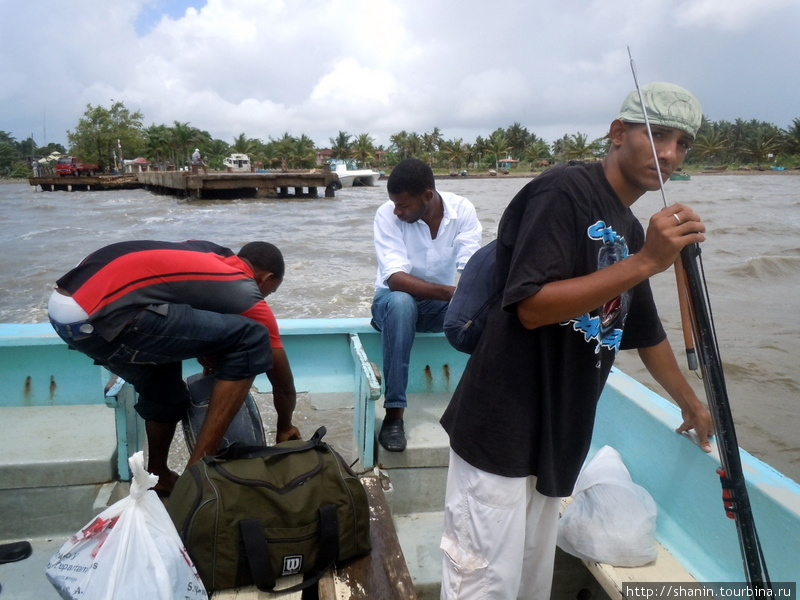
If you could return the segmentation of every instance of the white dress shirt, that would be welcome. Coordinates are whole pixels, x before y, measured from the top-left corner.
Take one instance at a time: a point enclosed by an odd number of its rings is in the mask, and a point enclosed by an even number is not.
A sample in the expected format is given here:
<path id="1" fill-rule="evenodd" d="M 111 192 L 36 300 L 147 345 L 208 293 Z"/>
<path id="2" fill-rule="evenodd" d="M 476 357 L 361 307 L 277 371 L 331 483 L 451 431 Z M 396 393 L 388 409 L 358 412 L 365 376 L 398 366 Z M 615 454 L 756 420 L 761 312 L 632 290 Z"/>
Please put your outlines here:
<path id="1" fill-rule="evenodd" d="M 394 215 L 394 204 L 390 199 L 379 208 L 374 219 L 374 238 L 378 265 L 375 290 L 388 289 L 387 281 L 391 275 L 397 272 L 403 272 L 432 283 L 454 286 L 456 270 L 461 271 L 470 257 L 481 245 L 482 228 L 473 205 L 466 198 L 447 192 L 438 192 L 442 199 L 444 212 L 436 238 L 432 240 L 429 226 L 421 219 L 414 223 L 403 222 Z"/>

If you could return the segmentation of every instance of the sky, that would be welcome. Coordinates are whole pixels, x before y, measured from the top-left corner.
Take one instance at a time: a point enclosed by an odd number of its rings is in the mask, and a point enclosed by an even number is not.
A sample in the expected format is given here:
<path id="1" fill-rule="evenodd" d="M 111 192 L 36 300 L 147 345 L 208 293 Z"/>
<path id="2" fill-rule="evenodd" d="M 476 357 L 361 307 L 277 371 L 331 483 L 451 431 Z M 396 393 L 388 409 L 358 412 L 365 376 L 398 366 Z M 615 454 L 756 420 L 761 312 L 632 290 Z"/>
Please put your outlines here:
<path id="1" fill-rule="evenodd" d="M 38 146 L 54 141 L 68 147 L 67 132 L 75 127 L 89 105 L 109 107 L 116 101 L 144 115 L 144 125 L 187 123 L 231 144 L 238 135 L 264 140 L 305 134 L 323 148 L 340 132 L 371 135 L 376 145 L 389 146 L 391 135 L 400 131 L 426 133 L 438 128 L 444 139 L 461 139 L 467 144 L 517 122 L 548 142 L 581 132 L 593 140 L 605 134 L 625 95 L 634 88 L 628 49 L 632 51 L 639 82 L 668 81 L 693 90 L 710 120 L 758 119 L 787 129 L 800 114 L 800 71 L 797 67 L 800 0 L 373 0 L 82 0 L 73 4 L 48 0 L 0 0 L 0 129 L 23 141 L 32 135 Z"/>

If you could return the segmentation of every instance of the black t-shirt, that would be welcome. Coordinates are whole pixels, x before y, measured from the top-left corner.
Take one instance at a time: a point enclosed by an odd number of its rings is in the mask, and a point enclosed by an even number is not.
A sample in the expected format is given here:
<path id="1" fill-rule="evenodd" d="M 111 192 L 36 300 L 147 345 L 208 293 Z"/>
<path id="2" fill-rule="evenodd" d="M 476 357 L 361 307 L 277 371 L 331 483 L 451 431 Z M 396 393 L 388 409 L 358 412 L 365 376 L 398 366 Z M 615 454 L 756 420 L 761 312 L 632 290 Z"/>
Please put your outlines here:
<path id="1" fill-rule="evenodd" d="M 486 326 L 441 422 L 450 437 L 451 447 L 460 457 L 481 470 L 509 477 L 538 476 L 537 491 L 555 497 L 569 495 L 589 449 L 597 404 L 618 349 L 654 346 L 665 338 L 647 281 L 582 317 L 527 331 L 516 317 L 516 304 L 550 282 L 587 275 L 639 251 L 644 242 L 644 230 L 631 211 L 621 203 L 605 177 L 601 164 L 572 163 L 552 168 L 524 187 L 508 205 L 499 227 L 495 278 L 504 285 L 504 292 L 491 307 Z"/>

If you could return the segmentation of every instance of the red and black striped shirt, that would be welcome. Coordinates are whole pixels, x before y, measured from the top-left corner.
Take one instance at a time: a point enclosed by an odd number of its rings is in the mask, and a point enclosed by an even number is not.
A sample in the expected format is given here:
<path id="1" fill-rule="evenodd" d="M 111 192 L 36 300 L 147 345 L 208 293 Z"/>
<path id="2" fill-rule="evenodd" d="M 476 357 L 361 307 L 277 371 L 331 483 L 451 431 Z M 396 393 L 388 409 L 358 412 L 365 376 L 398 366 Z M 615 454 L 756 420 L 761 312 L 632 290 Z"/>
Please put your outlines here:
<path id="1" fill-rule="evenodd" d="M 116 337 L 137 312 L 147 305 L 172 304 L 188 304 L 194 308 L 228 314 L 240 314 L 257 321 L 269 328 L 272 348 L 282 347 L 275 316 L 261 294 L 250 266 L 229 249 L 207 241 L 168 242 L 143 240 L 119 242 L 102 248 L 90 254 L 77 266 L 58 280 L 56 285 L 68 291 L 80 306 L 87 312 L 96 330 L 108 341 Z"/>

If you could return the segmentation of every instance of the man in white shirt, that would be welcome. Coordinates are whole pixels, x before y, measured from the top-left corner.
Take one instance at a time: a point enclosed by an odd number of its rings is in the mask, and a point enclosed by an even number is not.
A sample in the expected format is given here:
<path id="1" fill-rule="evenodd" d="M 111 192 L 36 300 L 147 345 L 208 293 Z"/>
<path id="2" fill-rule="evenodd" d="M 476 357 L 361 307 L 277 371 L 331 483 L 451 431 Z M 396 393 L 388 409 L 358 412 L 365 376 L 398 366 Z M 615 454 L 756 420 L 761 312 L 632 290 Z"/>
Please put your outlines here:
<path id="1" fill-rule="evenodd" d="M 442 332 L 446 309 L 453 295 L 456 271 L 461 271 L 472 254 L 480 247 L 482 230 L 473 205 L 469 200 L 451 193 L 436 191 L 432 169 L 419 159 L 405 159 L 393 169 L 387 183 L 389 200 L 378 209 L 374 222 L 374 237 L 378 266 L 372 310 L 372 325 L 382 333 L 385 417 L 379 435 L 379 443 L 389 451 L 402 452 L 406 446 L 403 418 L 407 403 L 406 392 L 410 354 L 416 332 Z"/>

